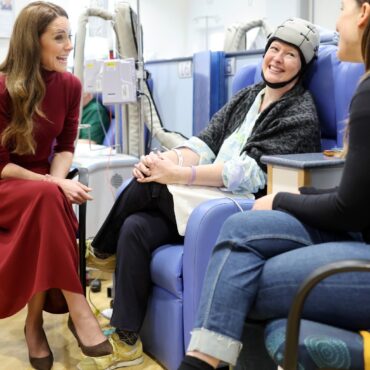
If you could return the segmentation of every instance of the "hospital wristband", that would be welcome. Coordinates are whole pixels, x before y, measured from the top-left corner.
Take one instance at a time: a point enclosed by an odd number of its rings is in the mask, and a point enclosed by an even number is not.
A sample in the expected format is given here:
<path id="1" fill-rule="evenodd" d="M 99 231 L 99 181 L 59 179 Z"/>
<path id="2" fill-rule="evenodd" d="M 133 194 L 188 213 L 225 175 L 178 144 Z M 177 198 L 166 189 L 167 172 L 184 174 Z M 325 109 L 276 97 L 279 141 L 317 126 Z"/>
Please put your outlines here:
<path id="1" fill-rule="evenodd" d="M 188 185 L 190 186 L 191 185 L 195 182 L 196 176 L 196 170 L 195 166 L 191 166 L 191 174 L 189 180 L 187 184 Z"/>

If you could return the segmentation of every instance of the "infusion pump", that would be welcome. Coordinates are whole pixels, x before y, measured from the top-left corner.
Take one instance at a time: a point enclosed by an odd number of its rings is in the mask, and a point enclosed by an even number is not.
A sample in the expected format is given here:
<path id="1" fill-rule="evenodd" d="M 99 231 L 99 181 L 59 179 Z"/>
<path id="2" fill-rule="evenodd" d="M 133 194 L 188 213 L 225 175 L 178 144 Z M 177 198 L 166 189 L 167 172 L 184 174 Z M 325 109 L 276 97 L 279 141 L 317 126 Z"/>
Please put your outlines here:
<path id="1" fill-rule="evenodd" d="M 103 104 L 118 104 L 133 103 L 137 101 L 137 77 L 135 61 L 132 57 L 127 59 L 92 60 L 86 61 L 84 72 L 84 91 L 92 93 L 102 93 Z"/>

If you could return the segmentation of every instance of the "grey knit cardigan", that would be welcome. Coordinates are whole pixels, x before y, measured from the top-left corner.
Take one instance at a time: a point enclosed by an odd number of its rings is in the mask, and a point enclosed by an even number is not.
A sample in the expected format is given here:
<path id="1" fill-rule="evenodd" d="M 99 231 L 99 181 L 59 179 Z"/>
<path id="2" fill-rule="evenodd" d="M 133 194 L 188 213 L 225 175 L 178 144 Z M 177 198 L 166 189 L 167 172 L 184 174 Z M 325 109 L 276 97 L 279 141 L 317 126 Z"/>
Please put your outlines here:
<path id="1" fill-rule="evenodd" d="M 275 102 L 266 108 L 260 115 L 255 123 L 253 130 L 242 151 L 247 153 L 247 155 L 255 159 L 259 166 L 266 172 L 266 166 L 260 162 L 260 156 L 265 155 L 288 154 L 296 153 L 315 152 L 320 151 L 320 127 L 315 105 L 311 94 L 299 83 Z M 223 141 L 240 126 L 259 92 L 266 86 L 263 82 L 240 90 L 223 108 L 216 112 L 207 126 L 197 137 L 206 143 L 217 156 Z"/>

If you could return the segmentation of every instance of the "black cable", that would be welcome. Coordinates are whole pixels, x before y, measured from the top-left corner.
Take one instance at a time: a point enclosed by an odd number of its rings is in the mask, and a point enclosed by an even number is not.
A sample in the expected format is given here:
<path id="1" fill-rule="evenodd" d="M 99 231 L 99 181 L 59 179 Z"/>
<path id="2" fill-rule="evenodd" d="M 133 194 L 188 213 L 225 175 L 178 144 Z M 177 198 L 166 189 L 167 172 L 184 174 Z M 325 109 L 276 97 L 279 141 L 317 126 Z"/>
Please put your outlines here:
<path id="1" fill-rule="evenodd" d="M 150 111 L 150 121 L 151 119 L 150 126 L 150 132 L 148 142 L 146 146 L 146 153 L 149 153 L 151 148 L 153 135 L 153 118 L 152 105 L 151 98 L 145 93 L 138 91 L 138 95 L 140 95 L 145 96 L 149 103 Z"/>

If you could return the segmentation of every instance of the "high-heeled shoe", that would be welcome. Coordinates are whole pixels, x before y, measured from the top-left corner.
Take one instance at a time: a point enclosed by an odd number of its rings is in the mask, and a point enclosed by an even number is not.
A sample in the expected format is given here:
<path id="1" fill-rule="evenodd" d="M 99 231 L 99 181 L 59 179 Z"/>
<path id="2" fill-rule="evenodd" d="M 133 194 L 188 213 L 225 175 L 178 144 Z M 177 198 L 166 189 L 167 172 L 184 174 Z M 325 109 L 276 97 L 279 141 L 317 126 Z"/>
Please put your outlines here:
<path id="1" fill-rule="evenodd" d="M 29 361 L 32 367 L 37 370 L 49 370 L 52 368 L 54 360 L 53 354 L 50 349 L 49 345 L 48 345 L 50 353 L 48 356 L 39 358 L 29 356 Z M 26 337 L 26 327 L 24 327 L 24 334 Z M 45 337 L 46 339 L 46 336 L 44 332 Z"/>
<path id="2" fill-rule="evenodd" d="M 69 329 L 77 341 L 80 348 L 84 355 L 91 357 L 97 357 L 104 356 L 112 354 L 113 350 L 112 346 L 109 340 L 107 339 L 104 341 L 96 345 L 90 346 L 85 346 L 80 339 L 77 333 L 76 329 L 70 316 L 68 318 L 68 322 L 67 324 Z"/>

